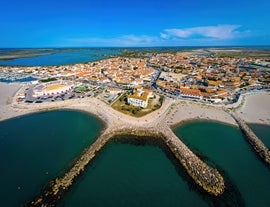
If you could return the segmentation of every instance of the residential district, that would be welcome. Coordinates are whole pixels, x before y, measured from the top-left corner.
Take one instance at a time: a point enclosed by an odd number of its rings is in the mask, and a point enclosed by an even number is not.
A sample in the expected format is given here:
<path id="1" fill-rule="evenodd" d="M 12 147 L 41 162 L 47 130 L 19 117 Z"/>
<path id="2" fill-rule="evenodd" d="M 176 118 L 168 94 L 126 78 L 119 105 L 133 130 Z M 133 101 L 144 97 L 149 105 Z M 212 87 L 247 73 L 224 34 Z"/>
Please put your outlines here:
<path id="1" fill-rule="evenodd" d="M 91 96 L 98 96 L 109 104 L 128 91 L 127 102 L 132 105 L 139 106 L 143 108 L 147 107 L 148 100 L 155 94 L 161 95 L 175 99 L 187 99 L 214 104 L 230 104 L 236 102 L 240 95 L 251 90 L 270 90 L 270 63 L 267 59 L 228 57 L 217 57 L 201 55 L 197 55 L 190 53 L 162 53 L 150 56 L 146 58 L 129 58 L 119 57 L 104 59 L 99 61 L 80 64 L 59 66 L 17 67 L 4 66 L 0 67 L 1 73 L 0 79 L 12 81 L 19 80 L 31 80 L 23 93 L 19 94 L 17 101 L 19 102 L 38 103 L 50 101 L 59 101 L 67 99 L 90 97 Z"/>

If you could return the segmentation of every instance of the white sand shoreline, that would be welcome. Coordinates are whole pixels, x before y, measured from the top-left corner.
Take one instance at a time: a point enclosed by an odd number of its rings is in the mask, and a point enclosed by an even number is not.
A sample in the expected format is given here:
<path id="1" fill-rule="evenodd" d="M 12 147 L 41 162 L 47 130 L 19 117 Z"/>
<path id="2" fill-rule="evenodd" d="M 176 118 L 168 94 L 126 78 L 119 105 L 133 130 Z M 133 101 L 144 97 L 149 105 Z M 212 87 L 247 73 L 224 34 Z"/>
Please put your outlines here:
<path id="1" fill-rule="evenodd" d="M 0 104 L 0 121 L 2 121 L 24 115 L 43 111 L 65 109 L 78 110 L 93 114 L 101 119 L 107 124 L 114 124 L 118 125 L 122 123 L 128 123 L 135 126 L 146 126 L 152 122 L 157 122 L 164 118 L 167 124 L 171 127 L 187 122 L 199 120 L 217 121 L 222 123 L 229 124 L 233 126 L 237 126 L 236 122 L 230 115 L 230 114 L 224 111 L 227 107 L 214 106 L 182 100 L 175 101 L 168 98 L 160 109 L 140 118 L 131 117 L 115 110 L 103 102 L 95 98 L 89 98 L 68 100 L 59 102 L 45 103 L 17 103 L 13 97 L 13 103 L 7 103 L 6 99 L 12 97 L 14 94 L 24 84 L 12 84 L 0 83 L 0 93 L 1 97 Z M 270 94 L 262 93 L 258 93 L 253 95 L 244 96 L 242 104 L 236 110 L 240 117 L 249 123 L 265 124 L 270 125 Z M 260 107 L 255 108 L 259 103 Z"/>
<path id="2" fill-rule="evenodd" d="M 178 100 L 176 103 L 172 108 L 170 113 L 167 119 L 167 124 L 172 127 L 180 125 L 183 123 L 194 121 L 212 121 L 219 122 L 227 124 L 234 126 L 237 126 L 237 124 L 233 118 L 220 107 L 216 107 L 208 105 L 197 103 L 187 102 Z"/>
<path id="3" fill-rule="evenodd" d="M 262 93 L 258 94 L 246 95 L 242 104 L 236 111 L 240 118 L 244 120 L 249 123 L 258 123 L 268 125 L 270 125 L 270 94 L 264 93 Z"/>

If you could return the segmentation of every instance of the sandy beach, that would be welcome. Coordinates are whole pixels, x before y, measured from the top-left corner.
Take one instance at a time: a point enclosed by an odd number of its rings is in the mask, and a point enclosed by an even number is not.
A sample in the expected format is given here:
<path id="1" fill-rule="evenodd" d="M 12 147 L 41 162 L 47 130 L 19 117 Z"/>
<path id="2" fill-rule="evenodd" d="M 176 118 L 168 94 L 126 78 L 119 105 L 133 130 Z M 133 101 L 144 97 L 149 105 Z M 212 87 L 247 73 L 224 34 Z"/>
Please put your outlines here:
<path id="1" fill-rule="evenodd" d="M 217 121 L 236 126 L 237 125 L 233 118 L 226 112 L 222 108 L 188 101 L 180 100 L 175 101 L 171 99 L 166 99 L 161 108 L 143 117 L 139 118 L 131 117 L 115 110 L 105 103 L 96 98 L 75 99 L 57 102 L 36 104 L 22 103 L 16 103 L 15 98 L 11 104 L 12 98 L 15 94 L 22 86 L 22 84 L 14 83 L 12 84 L 0 83 L 0 91 L 1 95 L 0 104 L 0 121 L 22 115 L 46 110 L 61 109 L 69 109 L 80 110 L 91 113 L 102 119 L 105 123 L 115 125 L 127 124 L 133 126 L 144 127 L 158 124 L 163 118 L 170 127 L 174 126 L 186 121 L 197 120 L 208 120 Z M 270 95 L 265 93 L 260 93 L 256 94 L 248 95 L 243 98 L 243 103 L 237 110 L 238 115 L 247 122 L 255 123 L 270 124 L 270 112 L 269 108 L 270 104 Z"/>
<path id="2" fill-rule="evenodd" d="M 0 106 L 4 106 L 10 104 L 11 104 L 13 96 L 15 95 L 17 91 L 21 88 L 22 84 L 18 83 L 4 83 L 0 82 Z"/>
<path id="3" fill-rule="evenodd" d="M 22 111 L 20 112 L 16 110 L 12 107 L 12 104 L 13 98 L 18 90 L 22 87 L 22 84 L 20 83 L 4 83 L 0 82 L 0 121 L 3 120 L 14 117 L 18 116 L 25 113 Z M 29 112 L 24 112 L 27 113 Z"/>
<path id="4" fill-rule="evenodd" d="M 228 112 L 224 111 L 225 107 L 208 105 L 190 101 L 166 99 L 161 108 L 143 117 L 139 118 L 132 117 L 115 110 L 105 103 L 97 98 L 92 97 L 80 99 L 74 99 L 56 102 L 30 103 L 16 103 L 16 95 L 22 92 L 23 88 L 19 89 L 14 86 L 7 85 L 0 86 L 0 91 L 4 91 L 7 88 L 8 93 L 4 93 L 6 98 L 1 101 L 0 116 L 0 121 L 25 114 L 43 111 L 62 109 L 69 109 L 85 111 L 99 117 L 106 125 L 105 129 L 93 145 L 91 145 L 68 172 L 60 179 L 56 179 L 50 193 L 44 190 L 44 195 L 50 197 L 58 194 L 62 188 L 70 188 L 75 178 L 82 172 L 85 167 L 92 159 L 97 151 L 99 151 L 114 134 L 127 132 L 138 136 L 137 132 L 143 132 L 151 135 L 162 135 L 164 138 L 164 142 L 168 145 L 179 161 L 185 168 L 188 173 L 198 185 L 208 192 L 215 195 L 219 195 L 223 193 L 225 184 L 222 175 L 216 170 L 206 164 L 183 143 L 173 132 L 171 128 L 184 122 L 195 120 L 202 120 L 217 121 L 235 126 L 239 126 Z M 261 111 L 256 118 L 262 119 L 261 114 L 268 114 L 268 106 L 269 95 L 260 94 L 244 98 L 245 102 L 239 109 L 240 113 L 247 116 L 246 118 L 255 116 L 256 112 Z M 259 106 L 260 110 L 256 110 L 257 102 L 264 102 Z M 12 103 L 6 102 L 5 104 L 5 99 L 9 99 L 12 98 Z M 15 98 L 11 96 L 17 91 Z M 206 174 L 201 172 L 210 172 Z M 209 179 L 211 184 L 209 188 Z"/>
<path id="5" fill-rule="evenodd" d="M 264 93 L 259 93 L 257 94 L 253 94 L 245 96 L 243 104 L 237 110 L 239 117 L 249 123 L 257 123 L 270 125 L 270 94 Z"/>
<path id="6" fill-rule="evenodd" d="M 170 126 L 175 126 L 187 121 L 198 120 L 203 120 L 216 121 L 228 124 L 235 126 L 237 126 L 237 124 L 233 118 L 220 107 L 215 107 L 198 103 L 187 102 L 183 101 L 177 101 L 171 108 L 170 112 L 167 116 L 167 124 Z"/>

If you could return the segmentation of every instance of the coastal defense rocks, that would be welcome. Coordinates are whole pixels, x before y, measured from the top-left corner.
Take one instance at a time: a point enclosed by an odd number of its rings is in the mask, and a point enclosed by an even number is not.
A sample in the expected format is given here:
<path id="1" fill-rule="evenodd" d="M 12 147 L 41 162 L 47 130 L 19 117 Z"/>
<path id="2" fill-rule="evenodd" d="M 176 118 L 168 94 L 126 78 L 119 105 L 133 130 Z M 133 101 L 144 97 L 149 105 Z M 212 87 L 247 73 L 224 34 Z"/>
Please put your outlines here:
<path id="1" fill-rule="evenodd" d="M 74 181 L 80 173 L 84 171 L 85 168 L 90 161 L 94 158 L 96 154 L 109 140 L 112 137 L 111 134 L 104 132 L 103 134 L 99 136 L 97 140 L 89 147 L 84 151 L 71 168 L 65 173 L 63 177 L 59 178 L 57 178 L 49 183 L 49 185 L 45 187 L 43 191 L 40 196 L 39 196 L 25 206 L 30 206 L 51 207 L 56 206 L 56 205 L 63 196 L 66 191 L 69 190 L 72 185 Z"/>
<path id="2" fill-rule="evenodd" d="M 90 147 L 85 150 L 70 169 L 63 177 L 54 179 L 44 190 L 41 195 L 36 198 L 31 202 L 26 205 L 29 206 L 55 206 L 63 196 L 66 191 L 71 187 L 74 181 L 91 161 L 95 156 L 110 139 L 116 136 L 126 135 L 130 135 L 148 137 L 157 137 L 164 141 L 173 153 L 197 184 L 210 194 L 217 196 L 221 195 L 224 191 L 225 187 L 224 180 L 217 170 L 210 167 L 199 159 L 172 131 L 168 126 L 158 126 L 145 129 L 146 128 L 126 128 L 124 127 L 120 129 L 111 128 L 107 128 Z"/>
<path id="3" fill-rule="evenodd" d="M 220 173 L 215 169 L 212 168 L 198 158 L 180 139 L 174 134 L 170 128 L 165 129 L 160 127 L 164 134 L 164 138 L 168 146 L 174 154 L 175 156 L 180 162 L 197 184 L 209 193 L 213 195 L 218 196 L 223 193 L 225 189 L 225 185 L 224 180 Z"/>
<path id="4" fill-rule="evenodd" d="M 267 165 L 270 166 L 270 152 L 269 150 L 264 144 L 254 133 L 244 121 L 234 113 L 231 113 L 231 116 L 235 119 L 239 126 L 239 127 L 245 136 L 248 141 L 252 146 L 253 148 L 258 154 L 262 160 L 264 160 Z"/>
<path id="5" fill-rule="evenodd" d="M 121 135 L 126 134 L 138 136 L 148 136 L 161 138 L 166 144 L 170 149 L 174 155 L 179 161 L 196 183 L 206 191 L 211 194 L 217 196 L 221 195 L 225 189 L 225 185 L 224 180 L 220 173 L 215 169 L 212 168 L 198 158 L 172 131 L 169 127 L 160 125 L 154 129 L 148 129 L 147 131 L 142 129 L 141 130 L 121 131 L 116 132 L 115 135 Z"/>

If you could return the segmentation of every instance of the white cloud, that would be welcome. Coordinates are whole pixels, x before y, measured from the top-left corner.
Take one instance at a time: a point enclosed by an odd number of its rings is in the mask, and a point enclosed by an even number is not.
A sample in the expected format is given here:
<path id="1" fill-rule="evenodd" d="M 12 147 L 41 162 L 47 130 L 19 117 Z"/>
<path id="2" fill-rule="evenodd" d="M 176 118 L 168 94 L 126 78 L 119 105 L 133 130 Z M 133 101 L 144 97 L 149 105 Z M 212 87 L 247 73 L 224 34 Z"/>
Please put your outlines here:
<path id="1" fill-rule="evenodd" d="M 160 33 L 161 38 L 166 39 L 170 38 L 169 37 L 169 35 L 164 33 Z"/>
<path id="2" fill-rule="evenodd" d="M 241 31 L 237 30 L 242 26 L 236 25 L 219 25 L 217 26 L 208 26 L 196 27 L 180 29 L 167 29 L 160 33 L 159 36 L 139 35 L 130 34 L 117 37 L 99 38 L 89 37 L 91 38 L 73 38 L 67 39 L 63 42 L 63 46 L 89 46 L 98 47 L 102 46 L 121 47 L 131 47 L 164 46 L 178 46 L 219 45 L 229 45 L 237 43 L 237 39 L 245 37 L 249 35 L 250 31 Z"/>
<path id="3" fill-rule="evenodd" d="M 237 37 L 239 33 L 240 32 L 236 31 L 239 27 L 242 27 L 239 25 L 220 25 L 216 26 L 210 26 L 196 27 L 180 29 L 167 29 L 165 30 L 167 37 L 175 38 L 187 38 L 195 36 L 199 36 L 203 37 L 219 39 L 221 40 L 230 39 Z M 163 38 L 164 35 L 160 36 Z"/>
<path id="4" fill-rule="evenodd" d="M 81 45 L 102 46 L 147 46 L 159 42 L 160 38 L 151 36 L 143 35 L 139 36 L 133 35 L 123 35 L 125 36 L 110 38 L 72 38 L 67 40 L 68 44 L 74 45 Z"/>

